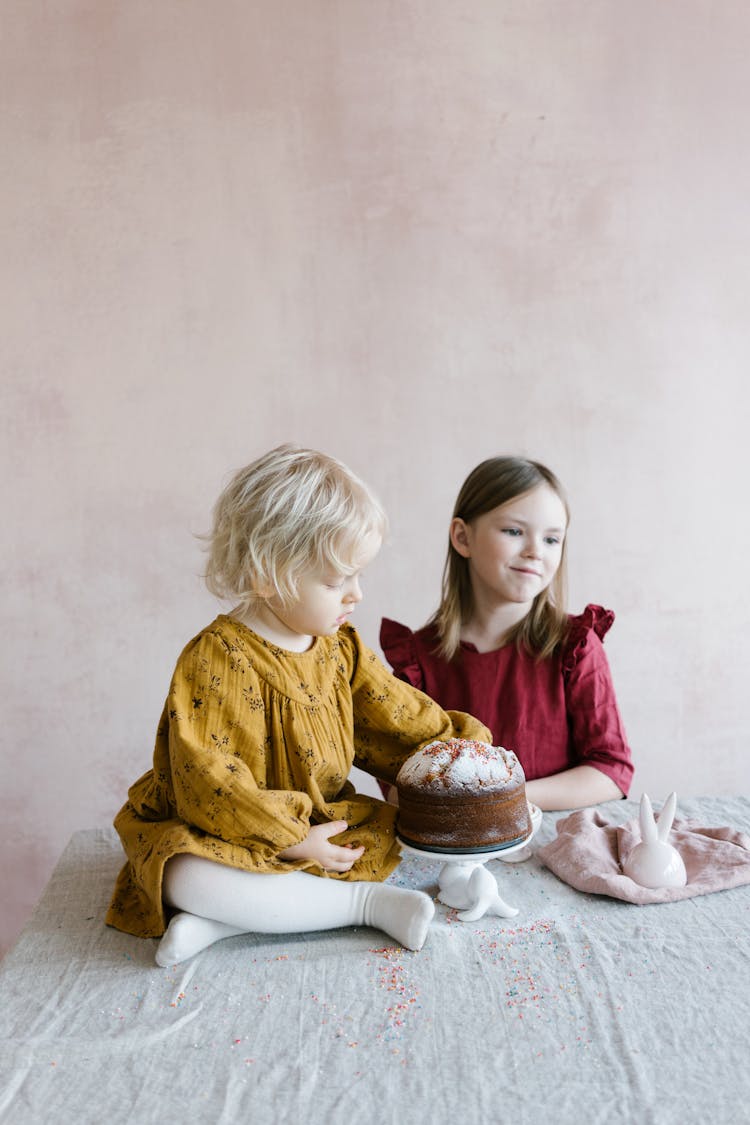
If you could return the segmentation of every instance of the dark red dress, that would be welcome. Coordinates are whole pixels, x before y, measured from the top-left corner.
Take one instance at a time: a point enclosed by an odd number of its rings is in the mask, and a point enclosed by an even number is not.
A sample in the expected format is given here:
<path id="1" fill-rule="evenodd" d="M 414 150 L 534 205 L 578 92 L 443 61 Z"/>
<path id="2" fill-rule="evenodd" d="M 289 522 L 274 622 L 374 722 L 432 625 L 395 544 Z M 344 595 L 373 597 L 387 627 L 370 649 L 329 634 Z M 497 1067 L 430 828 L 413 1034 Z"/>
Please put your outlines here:
<path id="1" fill-rule="evenodd" d="M 513 644 L 482 654 L 471 644 L 462 643 L 459 654 L 449 663 L 434 652 L 438 642 L 434 628 L 427 626 L 416 632 L 386 617 L 381 623 L 380 645 L 395 674 L 425 692 L 443 708 L 469 712 L 492 730 L 494 743 L 516 752 L 528 780 L 548 776 L 580 764 L 588 764 L 608 775 L 627 796 L 634 771 L 602 641 L 614 620 L 614 612 L 590 604 L 581 615 L 571 617 L 568 637 L 558 651 L 542 662 Z"/>

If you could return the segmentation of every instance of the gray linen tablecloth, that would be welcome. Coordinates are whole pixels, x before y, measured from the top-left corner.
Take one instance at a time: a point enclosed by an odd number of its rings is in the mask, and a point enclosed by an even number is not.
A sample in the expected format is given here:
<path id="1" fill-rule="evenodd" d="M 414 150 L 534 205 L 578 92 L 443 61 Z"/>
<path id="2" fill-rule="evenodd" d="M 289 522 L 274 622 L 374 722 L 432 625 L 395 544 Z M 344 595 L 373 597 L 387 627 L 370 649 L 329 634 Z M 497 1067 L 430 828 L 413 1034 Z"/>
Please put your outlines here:
<path id="1" fill-rule="evenodd" d="M 402 1125 L 620 1123 L 630 1125 L 750 1122 L 750 886 L 663 905 L 639 906 L 574 891 L 533 858 L 516 866 L 491 860 L 502 895 L 521 912 L 514 920 L 490 917 L 466 924 L 440 904 L 424 951 L 408 953 L 369 928 L 272 938 L 258 935 L 228 939 L 181 966 L 162 971 L 153 962 L 156 941 L 135 939 L 105 927 L 102 920 L 122 854 L 114 831 L 97 829 L 74 834 L 28 927 L 0 968 L 0 1121 L 15 1125 L 110 1123 L 206 1123 L 210 1125 L 353 1122 Z M 744 797 L 679 801 L 679 816 L 750 830 L 750 801 Z M 406 857 L 391 881 L 435 893 L 440 861 Z M 604 805 L 606 815 L 619 822 L 637 814 L 631 801 Z M 555 816 L 546 813 L 534 849 L 555 835 Z"/>

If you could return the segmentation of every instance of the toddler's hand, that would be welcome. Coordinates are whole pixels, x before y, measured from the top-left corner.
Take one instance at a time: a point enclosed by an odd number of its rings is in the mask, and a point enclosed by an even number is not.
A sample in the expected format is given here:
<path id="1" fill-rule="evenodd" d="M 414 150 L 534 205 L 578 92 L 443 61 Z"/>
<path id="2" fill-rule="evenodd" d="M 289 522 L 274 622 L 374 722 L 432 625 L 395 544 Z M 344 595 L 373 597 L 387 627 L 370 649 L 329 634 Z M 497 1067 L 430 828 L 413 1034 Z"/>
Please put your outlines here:
<path id="1" fill-rule="evenodd" d="M 311 827 L 307 837 L 298 844 L 290 847 L 279 853 L 281 859 L 316 859 L 327 871 L 344 872 L 349 871 L 354 864 L 364 853 L 364 846 L 354 848 L 350 845 L 337 845 L 330 842 L 330 837 L 337 835 L 346 830 L 348 826 L 344 820 Z"/>

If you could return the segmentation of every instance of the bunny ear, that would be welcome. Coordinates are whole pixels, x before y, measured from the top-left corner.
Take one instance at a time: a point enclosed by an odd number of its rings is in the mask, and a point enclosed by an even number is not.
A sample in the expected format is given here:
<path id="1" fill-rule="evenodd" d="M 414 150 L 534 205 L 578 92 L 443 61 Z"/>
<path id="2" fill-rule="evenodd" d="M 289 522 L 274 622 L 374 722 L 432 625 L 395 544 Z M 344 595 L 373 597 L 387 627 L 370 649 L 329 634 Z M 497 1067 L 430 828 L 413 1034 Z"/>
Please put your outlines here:
<path id="1" fill-rule="evenodd" d="M 658 827 L 657 829 L 659 841 L 665 842 L 668 838 L 671 827 L 674 819 L 676 808 L 676 792 L 672 792 L 668 798 L 664 803 L 658 819 Z"/>
<path id="2" fill-rule="evenodd" d="M 656 824 L 651 803 L 648 795 L 644 792 L 641 799 L 640 806 L 640 819 L 641 835 L 643 843 L 655 843 L 658 839 Z"/>

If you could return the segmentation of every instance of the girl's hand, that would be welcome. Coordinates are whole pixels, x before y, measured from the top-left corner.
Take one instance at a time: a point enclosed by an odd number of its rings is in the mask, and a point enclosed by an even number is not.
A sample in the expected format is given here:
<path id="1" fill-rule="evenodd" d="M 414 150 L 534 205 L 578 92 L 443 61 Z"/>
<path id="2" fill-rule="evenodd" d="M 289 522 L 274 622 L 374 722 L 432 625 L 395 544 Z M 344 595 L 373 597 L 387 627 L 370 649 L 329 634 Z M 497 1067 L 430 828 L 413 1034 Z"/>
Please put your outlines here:
<path id="1" fill-rule="evenodd" d="M 311 827 L 307 837 L 297 845 L 291 846 L 278 854 L 281 859 L 315 859 L 328 871 L 343 872 L 349 871 L 354 864 L 364 853 L 364 846 L 355 848 L 350 845 L 336 845 L 330 842 L 330 838 L 344 831 L 348 826 L 344 820 Z"/>

